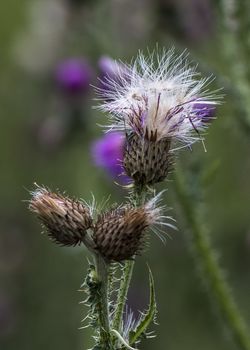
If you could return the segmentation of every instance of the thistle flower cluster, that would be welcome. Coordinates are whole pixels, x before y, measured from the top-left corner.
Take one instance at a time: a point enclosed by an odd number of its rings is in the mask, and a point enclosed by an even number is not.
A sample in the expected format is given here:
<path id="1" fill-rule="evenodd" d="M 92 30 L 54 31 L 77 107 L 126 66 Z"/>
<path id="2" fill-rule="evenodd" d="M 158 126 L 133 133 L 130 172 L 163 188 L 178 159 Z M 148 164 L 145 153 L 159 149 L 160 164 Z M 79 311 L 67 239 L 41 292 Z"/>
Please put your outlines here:
<path id="1" fill-rule="evenodd" d="M 159 204 L 161 193 L 155 195 L 154 185 L 166 178 L 173 167 L 176 150 L 183 147 L 191 147 L 193 143 L 199 140 L 203 141 L 202 134 L 214 117 L 215 109 L 219 99 L 208 93 L 206 87 L 211 79 L 199 79 L 196 70 L 188 65 L 185 55 L 175 56 L 173 50 L 170 51 L 151 55 L 147 60 L 141 53 L 131 66 L 120 63 L 112 64 L 112 72 L 104 77 L 101 86 L 97 89 L 102 100 L 101 109 L 110 115 L 109 133 L 93 147 L 92 152 L 98 165 L 105 166 L 111 175 L 116 176 L 122 171 L 133 180 L 135 186 L 129 186 L 128 202 L 123 205 L 114 205 L 107 209 L 98 209 L 94 199 L 92 205 L 51 191 L 40 186 L 32 194 L 29 209 L 37 215 L 46 229 L 50 238 L 57 243 L 66 246 L 85 245 L 93 255 L 95 264 L 91 266 L 83 287 L 88 295 L 86 303 L 90 310 L 87 317 L 95 332 L 95 345 L 93 349 L 107 350 L 130 349 L 139 343 L 143 337 L 150 337 L 148 326 L 155 321 L 156 307 L 153 277 L 150 271 L 150 298 L 149 307 L 137 322 L 130 316 L 126 318 L 124 314 L 127 293 L 132 273 L 134 257 L 142 252 L 147 242 L 149 230 L 153 230 L 161 239 L 165 226 L 175 228 L 170 222 L 170 217 L 164 215 L 164 208 Z M 111 266 L 117 266 L 122 269 L 119 288 L 115 298 L 111 297 L 110 289 L 114 280 Z"/>
<path id="2" fill-rule="evenodd" d="M 157 226 L 171 225 L 163 221 L 169 217 L 163 216 L 162 212 L 163 208 L 157 206 L 159 195 L 152 199 L 147 203 L 139 207 L 134 207 L 130 205 L 118 206 L 97 214 L 97 209 L 88 205 L 84 202 L 64 196 L 59 193 L 55 193 L 42 187 L 38 187 L 38 189 L 32 193 L 32 199 L 30 200 L 29 209 L 37 215 L 47 231 L 48 235 L 54 242 L 64 246 L 73 246 L 84 243 L 91 250 L 100 254 L 108 262 L 117 261 L 119 262 L 130 259 L 142 252 L 147 236 L 148 231 L 150 228 L 157 231 Z"/>
<path id="3" fill-rule="evenodd" d="M 133 179 L 136 186 L 152 185 L 165 179 L 173 165 L 174 154 L 177 149 L 183 147 L 190 147 L 195 142 L 199 140 L 203 141 L 202 133 L 207 127 L 214 114 L 215 109 L 219 98 L 205 90 L 211 79 L 207 78 L 199 79 L 195 68 L 189 66 L 185 55 L 176 56 L 173 50 L 160 53 L 154 53 L 148 59 L 140 53 L 132 65 L 118 65 L 116 70 L 119 75 L 114 78 L 105 78 L 105 89 L 97 89 L 99 96 L 104 102 L 100 105 L 100 109 L 110 114 L 110 124 L 107 126 L 108 130 L 123 132 L 126 136 L 123 164 L 126 174 Z"/>

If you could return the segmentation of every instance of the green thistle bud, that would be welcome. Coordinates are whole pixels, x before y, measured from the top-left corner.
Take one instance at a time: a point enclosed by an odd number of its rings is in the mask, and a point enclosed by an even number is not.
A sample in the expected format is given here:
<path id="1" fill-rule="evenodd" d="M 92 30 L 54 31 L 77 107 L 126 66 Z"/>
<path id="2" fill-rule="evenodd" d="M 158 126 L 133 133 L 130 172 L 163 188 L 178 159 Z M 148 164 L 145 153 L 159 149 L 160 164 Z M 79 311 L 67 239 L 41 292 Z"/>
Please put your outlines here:
<path id="1" fill-rule="evenodd" d="M 87 229 L 92 226 L 92 219 L 89 208 L 80 201 L 74 200 L 57 193 L 53 193 L 44 188 L 39 187 L 33 194 L 31 201 L 30 199 L 29 209 L 36 214 L 48 231 L 48 236 L 55 242 L 65 246 L 74 246 L 81 243 L 85 236 Z"/>

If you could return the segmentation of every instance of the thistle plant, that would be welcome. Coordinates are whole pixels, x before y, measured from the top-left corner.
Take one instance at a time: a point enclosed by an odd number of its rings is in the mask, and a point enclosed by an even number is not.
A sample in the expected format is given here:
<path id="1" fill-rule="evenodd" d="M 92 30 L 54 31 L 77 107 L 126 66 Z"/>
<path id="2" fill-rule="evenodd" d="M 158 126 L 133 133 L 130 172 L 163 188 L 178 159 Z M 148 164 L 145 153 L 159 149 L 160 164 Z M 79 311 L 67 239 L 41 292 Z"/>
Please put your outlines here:
<path id="1" fill-rule="evenodd" d="M 131 180 L 123 186 L 127 192 L 124 203 L 101 206 L 94 199 L 92 204 L 72 199 L 39 186 L 32 194 L 29 207 L 39 218 L 53 241 L 65 246 L 85 245 L 93 258 L 81 289 L 87 294 L 84 304 L 89 308 L 85 319 L 86 325 L 93 327 L 94 350 L 138 349 L 142 339 L 152 337 L 151 324 L 155 322 L 157 313 L 153 275 L 149 269 L 150 299 L 148 307 L 137 320 L 126 308 L 126 302 L 134 265 L 138 255 L 142 255 L 147 246 L 151 231 L 163 239 L 169 228 L 175 228 L 174 220 L 166 214 L 167 208 L 162 202 L 162 192 L 157 193 L 157 184 L 167 179 L 171 171 L 174 171 L 176 155 L 181 148 L 190 149 L 196 141 L 201 141 L 204 147 L 204 132 L 214 117 L 216 107 L 220 101 L 220 97 L 207 89 L 212 79 L 200 77 L 195 68 L 188 63 L 186 54 L 176 55 L 172 50 L 153 53 L 147 57 L 140 53 L 131 65 L 116 63 L 115 74 L 104 77 L 100 86 L 96 90 L 101 101 L 99 108 L 108 114 L 109 122 L 105 129 L 112 134 L 106 134 L 103 142 L 99 142 L 93 149 L 97 163 L 105 166 L 112 175 L 122 175 Z M 197 227 L 196 219 L 181 181 L 176 176 L 175 187 L 186 216 L 194 232 L 194 246 L 204 267 L 204 277 L 211 282 L 211 290 L 235 338 L 242 349 L 250 349 L 249 339 L 245 330 L 245 326 L 221 273 L 211 247 Z M 114 158 L 107 160 L 107 154 Z"/>

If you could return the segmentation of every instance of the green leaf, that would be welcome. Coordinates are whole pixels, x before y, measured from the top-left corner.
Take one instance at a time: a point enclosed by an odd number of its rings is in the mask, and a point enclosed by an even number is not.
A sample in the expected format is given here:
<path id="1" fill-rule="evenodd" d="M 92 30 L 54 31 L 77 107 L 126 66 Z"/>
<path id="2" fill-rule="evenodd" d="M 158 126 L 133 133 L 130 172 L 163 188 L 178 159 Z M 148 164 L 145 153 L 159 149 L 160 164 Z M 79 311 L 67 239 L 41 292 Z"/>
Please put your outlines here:
<path id="1" fill-rule="evenodd" d="M 149 267 L 149 273 L 150 293 L 150 301 L 148 309 L 142 316 L 140 321 L 135 330 L 131 331 L 130 332 L 129 336 L 130 342 L 129 340 L 130 345 L 132 345 L 141 339 L 142 337 L 146 336 L 146 333 L 148 328 L 152 322 L 154 322 L 157 310 L 156 300 L 155 295 L 155 290 L 153 276 L 151 271 Z"/>

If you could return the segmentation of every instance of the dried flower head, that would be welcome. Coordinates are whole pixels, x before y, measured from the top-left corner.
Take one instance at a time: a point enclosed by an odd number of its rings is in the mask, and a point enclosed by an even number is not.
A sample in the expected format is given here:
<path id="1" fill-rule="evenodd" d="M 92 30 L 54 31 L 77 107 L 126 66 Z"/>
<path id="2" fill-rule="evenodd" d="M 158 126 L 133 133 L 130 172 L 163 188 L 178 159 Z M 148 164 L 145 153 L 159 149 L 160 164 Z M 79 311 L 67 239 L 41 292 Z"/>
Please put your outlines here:
<path id="1" fill-rule="evenodd" d="M 82 202 L 65 197 L 60 194 L 51 192 L 43 187 L 38 187 L 38 189 L 32 193 L 32 199 L 30 200 L 29 209 L 36 214 L 48 231 L 48 236 L 55 242 L 65 246 L 73 246 L 82 242 L 86 233 L 86 230 L 92 226 L 92 219 L 90 211 L 87 205 L 83 204 Z"/>
<path id="2" fill-rule="evenodd" d="M 131 66 L 124 65 L 124 72 L 126 67 L 126 77 L 121 73 L 119 79 L 110 79 L 106 82 L 106 89 L 97 89 L 103 102 L 100 108 L 110 113 L 110 119 L 111 123 L 108 127 L 112 130 L 123 131 L 127 136 L 127 145 L 124 156 L 124 167 L 128 175 L 133 178 L 137 185 L 151 185 L 164 179 L 168 174 L 173 162 L 174 145 L 178 140 L 185 146 L 189 146 L 197 140 L 203 140 L 200 133 L 208 126 L 207 121 L 211 120 L 218 102 L 218 97 L 209 94 L 206 88 L 210 79 L 199 79 L 195 68 L 190 67 L 184 54 L 179 56 L 175 55 L 173 50 L 153 53 L 147 59 L 141 52 Z M 111 87 L 107 89 L 107 82 Z"/>
<path id="3" fill-rule="evenodd" d="M 120 262 L 132 258 L 143 250 L 148 229 L 151 228 L 154 232 L 156 224 L 171 226 L 171 225 L 163 221 L 166 217 L 162 215 L 162 208 L 156 206 L 156 203 L 160 195 L 158 195 L 146 204 L 146 205 L 136 208 L 130 206 L 118 207 L 102 214 L 98 217 L 95 225 L 94 226 L 94 230 L 93 239 L 96 245 L 96 249 L 103 257 L 109 261 L 116 261 Z"/>

